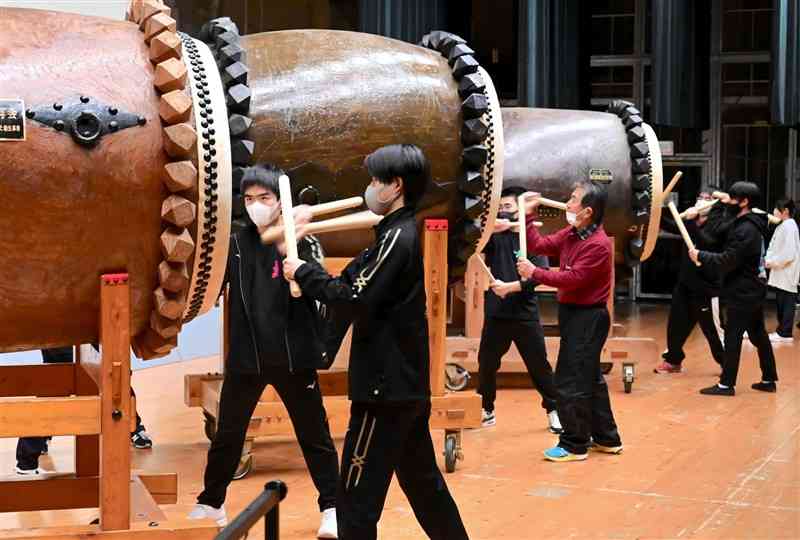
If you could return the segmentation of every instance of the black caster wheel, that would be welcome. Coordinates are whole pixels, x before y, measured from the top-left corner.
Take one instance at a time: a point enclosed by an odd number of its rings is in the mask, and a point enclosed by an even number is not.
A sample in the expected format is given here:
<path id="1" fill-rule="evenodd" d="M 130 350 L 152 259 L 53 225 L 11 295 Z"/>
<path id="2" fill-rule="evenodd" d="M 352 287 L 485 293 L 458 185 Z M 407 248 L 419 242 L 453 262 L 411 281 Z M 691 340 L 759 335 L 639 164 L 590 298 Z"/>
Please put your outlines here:
<path id="1" fill-rule="evenodd" d="M 204 411 L 204 430 L 205 434 L 209 441 L 213 441 L 215 437 L 216 433 L 217 425 L 216 418 L 207 412 Z"/>
<path id="2" fill-rule="evenodd" d="M 445 469 L 447 473 L 451 473 L 455 471 L 458 457 L 458 452 L 456 436 L 453 434 L 447 434 L 445 437 L 444 453 L 445 459 Z"/>
<path id="3" fill-rule="evenodd" d="M 254 458 L 252 453 L 248 453 L 240 458 L 240 461 L 236 471 L 234 472 L 233 480 L 239 480 L 245 477 L 249 474 L 253 467 Z"/>

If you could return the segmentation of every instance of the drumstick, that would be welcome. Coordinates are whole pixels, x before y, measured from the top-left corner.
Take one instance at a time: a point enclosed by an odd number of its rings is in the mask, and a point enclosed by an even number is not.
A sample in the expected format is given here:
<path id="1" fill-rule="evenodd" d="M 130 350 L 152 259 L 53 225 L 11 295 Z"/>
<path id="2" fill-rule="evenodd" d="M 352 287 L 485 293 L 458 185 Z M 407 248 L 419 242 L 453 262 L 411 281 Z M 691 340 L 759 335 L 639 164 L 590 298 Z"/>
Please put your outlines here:
<path id="1" fill-rule="evenodd" d="M 351 230 L 366 229 L 375 226 L 383 217 L 367 210 L 331 219 L 307 224 L 303 228 L 304 234 L 308 235 Z M 267 228 L 261 236 L 262 243 L 267 244 L 273 243 L 279 240 L 284 233 L 284 226 L 275 226 Z"/>
<path id="2" fill-rule="evenodd" d="M 488 267 L 482 257 L 480 253 L 475 253 L 473 256 L 477 261 L 479 265 L 487 275 L 491 283 L 495 282 L 496 280 Z"/>
<path id="3" fill-rule="evenodd" d="M 564 203 L 550 199 L 542 197 L 537 197 L 541 205 L 561 210 L 566 212 L 566 203 Z"/>
<path id="4" fill-rule="evenodd" d="M 287 258 L 293 259 L 297 259 L 298 255 L 293 211 L 292 206 L 292 197 L 290 181 L 287 175 L 281 175 L 278 180 L 279 186 L 281 208 L 284 225 L 284 239 L 286 247 Z M 292 297 L 297 298 L 301 295 L 301 290 L 295 281 L 290 281 L 290 290 Z"/>
<path id="5" fill-rule="evenodd" d="M 662 201 L 666 200 L 669 195 L 675 186 L 682 176 L 682 172 L 678 170 L 673 177 L 667 187 L 662 193 L 661 197 Z"/>
<path id="6" fill-rule="evenodd" d="M 525 219 L 525 201 L 527 193 L 520 194 L 517 201 L 518 205 L 519 224 L 518 229 L 519 246 L 518 258 L 527 259 L 527 233 L 525 225 L 524 227 Z"/>
<path id="7" fill-rule="evenodd" d="M 668 204 L 668 207 L 674 219 L 682 237 L 683 237 L 684 241 L 689 249 L 690 250 L 694 250 L 695 246 L 689 235 L 681 218 L 674 203 L 671 200 Z M 698 266 L 702 264 L 698 261 L 694 263 Z"/>
<path id="8" fill-rule="evenodd" d="M 342 210 L 358 207 L 363 204 L 363 197 L 352 197 L 346 199 L 331 201 L 330 202 L 313 205 L 309 207 L 312 216 L 315 217 L 336 212 Z"/>
<path id="9" fill-rule="evenodd" d="M 718 198 L 710 201 L 706 201 L 693 208 L 701 213 L 715 205 L 718 201 Z M 680 213 L 681 219 L 685 219 L 686 215 L 691 209 L 688 209 Z"/>

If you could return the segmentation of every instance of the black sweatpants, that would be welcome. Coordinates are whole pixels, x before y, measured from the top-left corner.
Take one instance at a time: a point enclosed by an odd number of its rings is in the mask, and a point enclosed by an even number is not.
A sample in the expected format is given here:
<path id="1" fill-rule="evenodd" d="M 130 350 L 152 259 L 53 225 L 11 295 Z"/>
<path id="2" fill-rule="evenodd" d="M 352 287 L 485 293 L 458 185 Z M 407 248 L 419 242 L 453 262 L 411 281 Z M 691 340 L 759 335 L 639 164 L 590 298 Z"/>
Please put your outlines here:
<path id="1" fill-rule="evenodd" d="M 349 425 L 345 440 L 338 490 L 337 513 L 339 540 L 372 540 L 377 538 L 377 524 L 381 515 L 392 476 L 396 473 L 400 487 L 406 495 L 417 519 L 429 538 L 436 540 L 460 540 L 468 538 L 456 505 L 437 466 L 429 425 L 431 402 L 427 400 L 400 405 L 380 405 L 352 403 Z"/>
<path id="2" fill-rule="evenodd" d="M 543 331 L 538 318 L 533 320 L 522 320 L 491 318 L 485 318 L 478 355 L 479 367 L 479 380 L 478 393 L 482 396 L 483 408 L 487 411 L 493 411 L 496 397 L 496 376 L 500 366 L 502 356 L 508 352 L 512 342 L 516 345 L 532 381 L 542 396 L 542 407 L 548 412 L 556 409 L 557 396 L 554 385 L 552 368 L 548 362 Z"/>
<path id="3" fill-rule="evenodd" d="M 558 413 L 564 431 L 560 436 L 559 446 L 572 453 L 585 455 L 592 439 L 598 444 L 606 446 L 620 446 L 621 442 L 611 408 L 607 385 L 600 369 L 600 356 L 610 328 L 610 319 L 606 306 L 580 306 L 559 304 L 559 327 L 561 336 L 558 360 L 555 372 L 555 382 L 558 393 Z"/>
<path id="4" fill-rule="evenodd" d="M 336 506 L 336 489 L 338 474 L 338 458 L 331 436 L 315 370 L 292 375 L 285 367 L 271 367 L 263 370 L 261 375 L 244 375 L 227 372 L 222 385 L 216 435 L 209 449 L 204 478 L 204 490 L 198 497 L 198 503 L 218 508 L 224 503 L 227 489 L 232 480 L 240 459 L 249 423 L 259 399 L 267 385 L 273 385 L 287 409 L 312 479 L 319 493 L 318 502 L 321 511 Z"/>
<path id="5" fill-rule="evenodd" d="M 679 282 L 673 290 L 667 328 L 667 351 L 662 357 L 672 365 L 680 366 L 685 357 L 683 348 L 688 338 L 698 323 L 708 343 L 714 360 L 721 366 L 724 358 L 724 350 L 714 323 L 711 297 L 694 292 L 685 285 Z"/>
<path id="6" fill-rule="evenodd" d="M 737 380 L 744 331 L 748 333 L 750 342 L 757 348 L 763 381 L 777 381 L 778 378 L 773 350 L 765 327 L 763 302 L 749 303 L 731 302 L 726 303 L 725 359 L 719 384 L 735 387 Z"/>
<path id="7" fill-rule="evenodd" d="M 792 337 L 797 299 L 797 293 L 775 288 L 778 326 L 776 330 L 777 334 L 783 337 Z"/>

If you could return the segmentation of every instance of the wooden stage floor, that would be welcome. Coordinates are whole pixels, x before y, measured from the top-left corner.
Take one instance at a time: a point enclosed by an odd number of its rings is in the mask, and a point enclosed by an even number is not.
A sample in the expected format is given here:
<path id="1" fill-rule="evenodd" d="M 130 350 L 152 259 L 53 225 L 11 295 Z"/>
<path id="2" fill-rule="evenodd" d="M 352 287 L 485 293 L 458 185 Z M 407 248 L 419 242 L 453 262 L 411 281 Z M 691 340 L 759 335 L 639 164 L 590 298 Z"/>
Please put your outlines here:
<path id="1" fill-rule="evenodd" d="M 639 364 L 632 394 L 624 394 L 618 365 L 608 377 L 613 406 L 626 448 L 621 456 L 592 455 L 586 462 L 554 464 L 543 461 L 541 451 L 556 442 L 548 432 L 538 394 L 529 389 L 500 390 L 497 406 L 498 426 L 464 433 L 465 459 L 447 479 L 472 539 L 593 538 L 625 539 L 644 538 L 800 538 L 800 342 L 774 345 L 781 380 L 777 394 L 762 394 L 749 389 L 760 375 L 753 346 L 745 345 L 736 397 L 703 397 L 696 391 L 714 382 L 718 372 L 698 328 L 687 346 L 686 372 L 678 375 L 655 375 L 652 361 Z M 139 371 L 134 376 L 139 408 L 156 446 L 150 451 L 133 451 L 134 468 L 179 473 L 179 505 L 165 507 L 169 516 L 187 513 L 200 489 L 207 448 L 200 409 L 187 409 L 183 403 L 183 374 L 216 370 L 213 358 Z M 283 539 L 314 539 L 319 516 L 316 506 L 316 493 L 294 439 L 261 439 L 255 443 L 256 468 L 246 479 L 233 483 L 226 504 L 230 518 L 243 508 L 270 479 L 282 479 L 289 485 L 289 495 L 281 510 Z M 416 539 L 425 538 L 396 482 L 392 485 L 378 533 L 381 539 Z M 632 336 L 654 336 L 663 347 L 666 305 L 621 306 L 618 315 Z M 97 516 L 96 510 L 0 514 L 0 529 L 87 523 Z M 49 470 L 70 471 L 73 439 L 57 437 L 40 465 Z M 13 474 L 15 440 L 0 440 L 0 472 Z M 433 432 L 438 450 L 442 448 L 442 432 Z M 769 313 L 768 328 L 773 328 L 774 315 Z M 335 434 L 339 450 L 343 434 Z"/>

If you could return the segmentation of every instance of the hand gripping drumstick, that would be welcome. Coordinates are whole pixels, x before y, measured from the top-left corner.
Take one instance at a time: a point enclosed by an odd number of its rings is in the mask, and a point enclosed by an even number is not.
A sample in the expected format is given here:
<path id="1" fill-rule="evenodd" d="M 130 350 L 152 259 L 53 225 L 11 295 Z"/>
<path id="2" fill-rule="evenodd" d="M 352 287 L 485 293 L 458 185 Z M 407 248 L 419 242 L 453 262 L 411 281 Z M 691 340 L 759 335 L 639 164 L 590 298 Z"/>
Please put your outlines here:
<path id="1" fill-rule="evenodd" d="M 673 202 L 671 200 L 668 204 L 669 211 L 670 211 L 683 239 L 687 246 L 690 250 L 694 250 L 695 246 L 689 235 L 687 230 Z M 698 266 L 702 264 L 698 261 L 694 263 Z"/>
<path id="2" fill-rule="evenodd" d="M 286 247 L 287 257 L 293 259 L 297 259 L 298 255 L 294 219 L 292 205 L 292 197 L 290 181 L 287 175 L 281 175 L 278 182 L 279 186 L 281 208 L 284 225 L 284 239 Z M 297 298 L 302 294 L 300 288 L 295 281 L 290 281 L 290 290 L 292 297 Z"/>
<path id="3" fill-rule="evenodd" d="M 694 207 L 695 211 L 696 209 L 698 213 L 701 213 L 715 205 L 720 200 L 716 199 L 712 199 L 714 200 L 704 202 L 699 205 Z M 687 214 L 691 209 L 687 209 L 679 214 L 681 219 L 685 219 Z"/>

